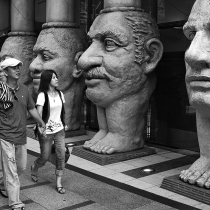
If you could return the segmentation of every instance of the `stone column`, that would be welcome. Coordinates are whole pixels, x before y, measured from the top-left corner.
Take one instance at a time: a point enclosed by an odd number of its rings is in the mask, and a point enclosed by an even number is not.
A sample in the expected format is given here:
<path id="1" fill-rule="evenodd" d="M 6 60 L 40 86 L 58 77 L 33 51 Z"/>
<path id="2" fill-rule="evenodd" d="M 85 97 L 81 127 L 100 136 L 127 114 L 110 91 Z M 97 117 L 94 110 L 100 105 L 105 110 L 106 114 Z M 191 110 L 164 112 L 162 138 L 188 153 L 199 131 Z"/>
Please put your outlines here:
<path id="1" fill-rule="evenodd" d="M 66 22 L 75 23 L 75 19 L 74 15 L 75 15 L 74 11 L 75 7 L 75 0 L 47 0 L 46 13 L 46 22 Z"/>
<path id="2" fill-rule="evenodd" d="M 33 51 L 33 47 L 36 41 L 36 35 L 34 32 L 34 0 L 11 0 L 11 15 L 10 13 L 11 21 L 11 31 L 9 34 L 9 36 L 5 41 L 3 45 L 1 50 L 1 54 L 2 56 L 6 56 L 6 55 L 14 57 L 22 61 L 23 62 L 23 66 L 21 68 L 21 73 L 20 82 L 25 84 L 26 85 L 27 85 L 30 90 L 31 94 L 33 94 L 33 86 L 32 79 L 30 76 L 29 70 L 29 66 L 34 56 Z"/>
<path id="3" fill-rule="evenodd" d="M 141 6 L 141 0 L 104 0 L 104 8 L 115 7 L 133 7 L 140 8 Z"/>
<path id="4" fill-rule="evenodd" d="M 51 54 L 50 60 L 46 60 L 45 62 L 37 56 L 37 58 L 31 63 L 30 67 L 32 78 L 40 77 L 41 72 L 45 70 L 51 69 L 55 70 L 58 76 L 59 82 L 59 88 L 64 94 L 65 99 L 66 123 L 69 131 L 78 130 L 80 129 L 80 121 L 81 109 L 84 93 L 85 83 L 84 85 L 84 80 L 81 76 L 77 78 L 73 77 L 73 68 L 76 68 L 78 58 L 77 53 L 84 50 L 85 37 L 85 33 L 79 29 L 79 25 L 75 23 L 75 6 L 76 0 L 46 0 L 46 23 L 42 27 L 43 29 L 39 35 L 35 47 L 37 49 L 37 53 L 39 56 L 39 49 L 43 49 L 43 47 L 48 50 Z M 38 82 L 37 79 L 34 79 L 34 84 Z"/>

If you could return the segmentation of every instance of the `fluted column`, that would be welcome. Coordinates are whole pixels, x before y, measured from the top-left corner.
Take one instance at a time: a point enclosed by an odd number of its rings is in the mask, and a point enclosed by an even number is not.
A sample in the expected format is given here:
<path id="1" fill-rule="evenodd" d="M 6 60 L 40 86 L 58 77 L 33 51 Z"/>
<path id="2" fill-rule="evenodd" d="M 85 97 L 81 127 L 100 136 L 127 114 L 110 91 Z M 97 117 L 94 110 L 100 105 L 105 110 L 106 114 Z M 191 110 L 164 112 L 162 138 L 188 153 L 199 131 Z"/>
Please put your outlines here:
<path id="1" fill-rule="evenodd" d="M 29 66 L 34 56 L 33 53 L 33 47 L 36 41 L 36 35 L 34 32 L 34 19 L 35 21 L 34 12 L 35 11 L 34 4 L 34 0 L 11 0 L 10 4 L 11 6 L 10 22 L 11 24 L 11 31 L 8 38 L 5 41 L 2 47 L 1 52 L 1 56 L 9 55 L 18 59 L 23 62 L 23 66 L 21 67 L 21 71 L 20 82 L 23 83 L 29 87 L 31 94 L 33 94 L 33 88 L 32 79 L 29 72 Z"/>

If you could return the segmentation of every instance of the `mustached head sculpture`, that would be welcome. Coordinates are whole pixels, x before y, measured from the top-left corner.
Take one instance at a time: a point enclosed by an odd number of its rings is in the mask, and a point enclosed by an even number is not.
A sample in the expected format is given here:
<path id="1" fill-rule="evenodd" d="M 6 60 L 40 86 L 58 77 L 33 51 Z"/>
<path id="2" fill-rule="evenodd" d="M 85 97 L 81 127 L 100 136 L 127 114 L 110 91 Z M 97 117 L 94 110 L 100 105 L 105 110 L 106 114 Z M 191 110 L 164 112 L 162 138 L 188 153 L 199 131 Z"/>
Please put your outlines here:
<path id="1" fill-rule="evenodd" d="M 111 154 L 115 152 L 122 152 L 135 150 L 144 146 L 143 131 L 145 123 L 145 114 L 148 108 L 150 98 L 155 88 L 156 82 L 156 78 L 154 70 L 162 56 L 163 51 L 163 47 L 158 38 L 159 34 L 157 26 L 153 18 L 142 10 L 128 5 L 125 7 L 110 7 L 111 3 L 107 8 L 101 11 L 94 21 L 88 33 L 91 44 L 87 50 L 80 57 L 78 63 L 78 68 L 83 75 L 87 86 L 86 95 L 97 107 L 97 114 L 99 125 L 99 131 L 90 141 L 86 141 L 84 145 L 85 148 L 97 153 Z M 118 1 L 112 1 L 116 4 L 121 3 Z"/>

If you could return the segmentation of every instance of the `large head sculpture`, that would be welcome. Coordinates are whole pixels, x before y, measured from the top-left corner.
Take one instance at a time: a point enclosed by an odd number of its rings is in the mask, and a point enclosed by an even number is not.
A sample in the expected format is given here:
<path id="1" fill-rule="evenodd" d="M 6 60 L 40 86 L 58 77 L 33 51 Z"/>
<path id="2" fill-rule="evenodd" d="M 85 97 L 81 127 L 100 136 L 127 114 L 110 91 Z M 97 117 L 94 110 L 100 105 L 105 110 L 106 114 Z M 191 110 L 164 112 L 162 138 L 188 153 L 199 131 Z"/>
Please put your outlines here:
<path id="1" fill-rule="evenodd" d="M 48 28 L 43 30 L 42 30 L 40 34 L 34 47 L 35 58 L 30 66 L 31 76 L 32 76 L 35 90 L 37 90 L 39 85 L 40 77 L 42 71 L 52 69 L 56 71 L 58 75 L 59 79 L 59 86 L 62 91 L 66 92 L 71 86 L 73 84 L 74 78 L 72 75 L 73 67 L 75 63 L 74 59 L 77 52 L 81 51 L 83 50 L 83 46 L 81 42 L 82 37 L 78 35 L 76 31 L 69 28 Z"/>
<path id="2" fill-rule="evenodd" d="M 14 57 L 20 60 L 24 61 L 23 64 L 24 65 L 20 67 L 21 69 L 20 82 L 26 85 L 30 89 L 30 93 L 33 93 L 32 86 L 33 86 L 32 81 L 32 79 L 30 75 L 29 69 L 28 69 L 30 64 L 34 57 L 33 51 L 33 47 L 36 41 L 36 37 L 34 36 L 9 36 L 11 37 L 7 38 L 3 45 L 1 49 L 1 53 L 0 53 L 2 58 L 5 58 L 6 56 L 10 57 Z"/>
<path id="3" fill-rule="evenodd" d="M 99 126 L 100 130 L 92 139 L 84 144 L 84 147 L 98 153 L 105 153 L 110 154 L 114 152 L 120 152 L 129 151 L 143 147 L 144 143 L 143 137 L 144 121 L 144 117 L 149 104 L 149 100 L 156 84 L 156 79 L 154 70 L 163 53 L 163 47 L 158 38 L 159 36 L 157 25 L 152 17 L 148 14 L 139 9 L 131 7 L 114 7 L 102 10 L 93 23 L 88 33 L 91 43 L 89 47 L 81 56 L 78 62 L 78 67 L 83 71 L 83 75 L 87 86 L 86 94 L 89 99 L 97 105 L 97 110 Z"/>
<path id="4" fill-rule="evenodd" d="M 75 57 L 77 53 L 83 50 L 84 44 L 83 33 L 75 28 L 60 28 L 50 27 L 42 30 L 40 34 L 34 47 L 34 52 L 36 56 L 32 63 L 31 62 L 30 67 L 31 76 L 33 80 L 35 90 L 37 91 L 39 86 L 40 78 L 41 73 L 46 70 L 53 70 L 57 73 L 59 81 L 59 89 L 64 93 L 66 101 L 66 122 L 69 129 L 74 130 L 78 129 L 80 123 L 79 119 L 84 87 L 84 81 L 80 78 L 74 78 L 72 74 L 74 65 L 76 64 Z"/>
<path id="5" fill-rule="evenodd" d="M 155 85 L 155 76 L 153 71 L 161 57 L 163 49 L 162 45 L 158 39 L 159 35 L 157 26 L 153 18 L 139 9 L 136 11 L 131 8 L 115 8 L 103 10 L 99 16 L 95 20 L 88 33 L 91 43 L 90 47 L 83 53 L 79 60 L 79 66 L 84 72 L 84 76 L 86 80 L 87 89 L 86 93 L 88 98 L 98 105 L 104 105 L 120 98 L 134 94 L 142 90 L 147 86 L 148 80 L 154 81 L 149 87 L 153 92 Z"/>
<path id="6" fill-rule="evenodd" d="M 196 109 L 197 133 L 200 150 L 200 158 L 195 161 L 190 168 L 181 172 L 180 177 L 183 181 L 188 182 L 191 184 L 196 184 L 202 187 L 210 188 L 210 142 L 209 138 L 210 132 L 210 49 L 210 27 L 209 29 L 210 22 L 209 15 L 210 17 L 210 4 L 209 0 L 197 0 L 194 4 L 187 22 L 186 23 L 183 28 L 185 36 L 191 41 L 191 43 L 185 54 L 186 72 L 186 77 L 185 77 L 189 100 L 190 104 Z"/>

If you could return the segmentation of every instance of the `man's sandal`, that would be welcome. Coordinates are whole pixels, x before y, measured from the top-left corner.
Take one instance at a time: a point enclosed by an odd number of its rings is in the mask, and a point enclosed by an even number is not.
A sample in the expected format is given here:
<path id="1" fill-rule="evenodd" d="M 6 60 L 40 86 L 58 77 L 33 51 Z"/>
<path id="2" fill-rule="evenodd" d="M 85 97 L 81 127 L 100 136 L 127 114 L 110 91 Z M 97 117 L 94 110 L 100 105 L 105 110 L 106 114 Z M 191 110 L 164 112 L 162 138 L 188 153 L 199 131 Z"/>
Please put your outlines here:
<path id="1" fill-rule="evenodd" d="M 61 194 L 65 194 L 66 192 L 65 188 L 63 187 L 57 187 L 57 192 Z"/>
<path id="2" fill-rule="evenodd" d="M 31 178 L 34 182 L 38 182 L 38 177 L 37 173 L 34 173 L 33 170 L 33 166 L 31 166 Z"/>
<path id="3" fill-rule="evenodd" d="M 0 188 L 0 193 L 2 197 L 7 198 L 8 198 L 7 192 L 5 190 L 1 189 Z"/>

